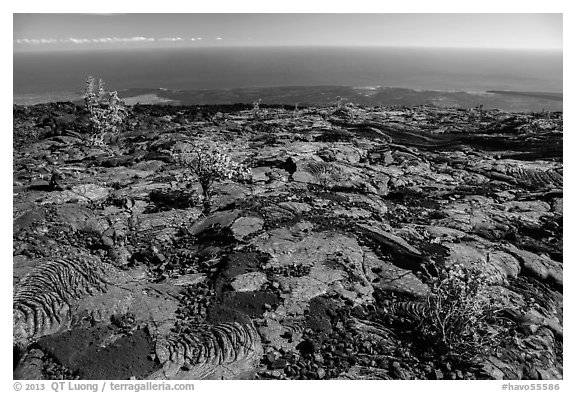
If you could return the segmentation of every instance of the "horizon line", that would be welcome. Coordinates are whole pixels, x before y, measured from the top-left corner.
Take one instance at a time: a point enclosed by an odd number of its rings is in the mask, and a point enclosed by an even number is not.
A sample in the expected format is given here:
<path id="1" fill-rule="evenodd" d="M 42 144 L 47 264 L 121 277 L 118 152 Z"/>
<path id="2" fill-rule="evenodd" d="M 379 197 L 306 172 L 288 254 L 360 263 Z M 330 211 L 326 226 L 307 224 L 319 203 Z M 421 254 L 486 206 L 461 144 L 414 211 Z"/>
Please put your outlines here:
<path id="1" fill-rule="evenodd" d="M 469 47 L 459 46 L 432 46 L 410 45 L 356 45 L 322 44 L 298 45 L 294 44 L 282 45 L 249 45 L 212 45 L 190 46 L 177 46 L 121 47 L 89 48 L 38 48 L 27 50 L 17 50 L 13 47 L 13 54 L 36 53 L 80 52 L 107 52 L 130 51 L 166 50 L 207 49 L 253 49 L 260 48 L 264 49 L 289 48 L 341 48 L 352 49 L 356 48 L 360 49 L 365 48 L 400 49 L 428 49 L 432 50 L 436 49 L 449 50 L 482 50 L 505 51 L 557 52 L 563 53 L 563 48 L 516 47 L 487 47 L 473 46 Z"/>

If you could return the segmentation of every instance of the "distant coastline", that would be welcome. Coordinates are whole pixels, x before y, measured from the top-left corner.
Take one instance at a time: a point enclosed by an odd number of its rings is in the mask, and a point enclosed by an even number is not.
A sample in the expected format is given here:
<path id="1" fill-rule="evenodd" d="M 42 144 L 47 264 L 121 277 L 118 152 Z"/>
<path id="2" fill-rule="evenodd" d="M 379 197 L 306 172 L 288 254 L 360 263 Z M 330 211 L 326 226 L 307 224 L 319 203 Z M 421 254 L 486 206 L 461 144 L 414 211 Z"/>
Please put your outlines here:
<path id="1" fill-rule="evenodd" d="M 440 107 L 452 107 L 469 108 L 482 106 L 486 109 L 496 109 L 512 112 L 563 111 L 563 93 L 553 92 L 531 92 L 500 90 L 476 91 L 430 90 L 375 86 L 356 87 L 352 86 L 281 86 L 277 87 L 264 87 L 220 89 L 176 90 L 152 88 L 132 88 L 119 91 L 120 96 L 127 104 L 192 105 L 251 103 L 259 99 L 265 104 L 284 104 L 305 106 L 314 105 L 329 105 L 335 103 L 339 96 L 347 102 L 365 106 L 401 106 L 432 105 Z M 39 94 L 14 94 L 14 104 L 27 105 L 60 101 L 80 101 L 82 97 L 80 92 L 55 92 Z"/>
<path id="2" fill-rule="evenodd" d="M 469 50 L 417 48 L 335 47 L 300 47 L 241 48 L 208 48 L 159 50 L 40 53 L 15 53 L 13 59 L 13 92 L 19 100 L 21 94 L 34 94 L 38 102 L 46 94 L 62 93 L 79 95 L 89 74 L 105 79 L 106 88 L 131 93 L 137 88 L 141 91 L 131 96 L 152 94 L 185 104 L 250 102 L 259 98 L 277 103 L 304 102 L 311 104 L 326 103 L 325 98 L 334 99 L 333 93 L 350 99 L 359 104 L 370 105 L 429 103 L 440 105 L 474 106 L 481 104 L 509 108 L 537 106 L 551 102 L 545 97 L 501 97 L 512 95 L 489 92 L 562 92 L 562 53 L 543 51 Z"/>
<path id="3" fill-rule="evenodd" d="M 548 100 L 557 101 L 563 101 L 563 93 L 536 92 L 527 92 L 509 91 L 493 90 L 489 90 L 488 93 L 500 94 L 505 95 L 515 96 L 530 97 Z"/>

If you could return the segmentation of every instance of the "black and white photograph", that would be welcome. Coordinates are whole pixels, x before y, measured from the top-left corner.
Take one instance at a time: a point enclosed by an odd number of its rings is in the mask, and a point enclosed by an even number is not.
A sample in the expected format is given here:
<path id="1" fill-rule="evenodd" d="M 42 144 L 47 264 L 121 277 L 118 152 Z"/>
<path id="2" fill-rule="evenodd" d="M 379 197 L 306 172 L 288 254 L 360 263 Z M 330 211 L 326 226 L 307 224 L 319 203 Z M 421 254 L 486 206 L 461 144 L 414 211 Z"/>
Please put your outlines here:
<path id="1" fill-rule="evenodd" d="M 519 390 L 517 382 L 528 382 L 526 390 L 559 390 L 564 377 L 563 302 L 563 13 L 343 12 L 212 12 L 139 13 L 135 6 L 132 13 L 13 13 L 12 176 L 12 377 L 15 390 L 47 390 L 76 391 L 91 389 L 87 381 L 108 381 L 107 389 L 139 383 L 142 391 L 177 379 L 181 390 L 194 391 L 191 381 L 212 380 L 508 381 L 501 390 Z"/>

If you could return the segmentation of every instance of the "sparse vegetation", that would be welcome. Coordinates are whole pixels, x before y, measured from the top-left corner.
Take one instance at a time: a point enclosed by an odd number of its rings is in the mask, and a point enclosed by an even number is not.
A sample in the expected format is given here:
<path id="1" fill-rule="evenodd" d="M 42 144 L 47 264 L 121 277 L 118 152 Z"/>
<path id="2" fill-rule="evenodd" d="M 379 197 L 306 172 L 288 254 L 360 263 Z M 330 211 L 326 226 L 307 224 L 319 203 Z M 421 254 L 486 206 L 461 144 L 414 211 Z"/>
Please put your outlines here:
<path id="1" fill-rule="evenodd" d="M 262 116 L 262 112 L 260 108 L 260 103 L 261 105 L 262 101 L 263 100 L 259 99 L 253 102 L 253 104 L 252 115 L 253 113 L 253 118 L 256 120 L 260 119 Z"/>
<path id="2" fill-rule="evenodd" d="M 300 116 L 300 111 L 298 107 L 298 103 L 297 102 L 294 106 L 293 117 L 293 119 L 298 119 Z"/>
<path id="3" fill-rule="evenodd" d="M 468 360 L 480 354 L 484 350 L 489 339 L 489 330 L 488 321 L 493 311 L 488 298 L 485 293 L 489 280 L 476 266 L 466 267 L 456 264 L 442 270 L 439 275 L 431 280 L 431 286 L 433 295 L 427 298 L 424 305 L 425 312 L 416 329 L 421 338 L 426 342 L 433 343 L 438 354 Z"/>
<path id="4" fill-rule="evenodd" d="M 251 174 L 250 169 L 241 164 L 234 162 L 223 145 L 214 141 L 206 140 L 199 140 L 186 145 L 173 152 L 174 156 L 179 163 L 186 167 L 191 174 L 196 177 L 202 188 L 203 196 L 203 201 L 206 208 L 210 207 L 210 194 L 211 188 L 214 182 L 226 179 L 233 179 L 244 180 L 249 178 Z"/>
<path id="5" fill-rule="evenodd" d="M 106 92 L 104 88 L 104 83 L 102 79 L 99 79 L 97 85 L 94 76 L 88 76 L 84 93 L 85 108 L 89 113 L 89 121 L 91 129 L 90 141 L 95 145 L 104 145 L 106 140 L 118 133 L 119 127 L 123 122 L 126 116 L 124 110 L 124 106 L 116 91 Z"/>

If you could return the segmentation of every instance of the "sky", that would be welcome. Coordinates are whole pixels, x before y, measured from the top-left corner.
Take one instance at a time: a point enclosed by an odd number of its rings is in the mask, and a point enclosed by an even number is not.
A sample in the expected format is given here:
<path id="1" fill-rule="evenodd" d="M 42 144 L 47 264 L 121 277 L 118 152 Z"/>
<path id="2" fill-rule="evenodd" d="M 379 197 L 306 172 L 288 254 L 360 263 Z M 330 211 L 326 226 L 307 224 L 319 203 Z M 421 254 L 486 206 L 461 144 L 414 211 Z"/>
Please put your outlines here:
<path id="1" fill-rule="evenodd" d="M 368 46 L 473 48 L 562 50 L 562 14 L 541 13 L 455 14 L 358 13 L 302 14 L 279 13 L 269 14 L 250 13 L 244 14 L 218 13 L 192 14 L 33 14 L 15 13 L 13 17 L 13 52 L 42 51 L 177 47 L 248 46 Z"/>

